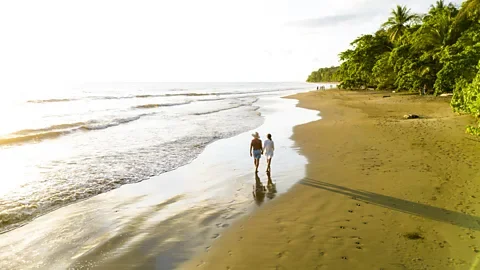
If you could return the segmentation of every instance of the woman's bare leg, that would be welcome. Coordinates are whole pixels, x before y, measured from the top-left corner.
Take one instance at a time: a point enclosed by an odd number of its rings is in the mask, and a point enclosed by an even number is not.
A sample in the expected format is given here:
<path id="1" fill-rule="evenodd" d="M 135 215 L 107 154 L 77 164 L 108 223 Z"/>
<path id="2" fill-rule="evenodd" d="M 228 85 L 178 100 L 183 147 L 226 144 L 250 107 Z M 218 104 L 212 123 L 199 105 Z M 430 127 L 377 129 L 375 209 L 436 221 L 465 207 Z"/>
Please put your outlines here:
<path id="1" fill-rule="evenodd" d="M 272 158 L 268 158 L 267 161 L 267 172 L 270 172 L 270 166 Z"/>

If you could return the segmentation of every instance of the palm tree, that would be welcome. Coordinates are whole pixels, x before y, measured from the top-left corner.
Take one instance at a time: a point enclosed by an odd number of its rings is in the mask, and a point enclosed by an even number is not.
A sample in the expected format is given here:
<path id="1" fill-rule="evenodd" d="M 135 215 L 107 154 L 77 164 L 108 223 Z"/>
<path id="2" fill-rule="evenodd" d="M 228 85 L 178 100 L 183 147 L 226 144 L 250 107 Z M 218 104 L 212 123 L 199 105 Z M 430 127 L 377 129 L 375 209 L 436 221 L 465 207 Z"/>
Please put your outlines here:
<path id="1" fill-rule="evenodd" d="M 411 13 L 411 9 L 407 9 L 407 7 L 403 6 L 397 5 L 396 9 L 392 9 L 391 16 L 382 26 L 389 32 L 390 40 L 395 43 L 401 39 L 410 25 L 420 20 L 420 16 L 416 14 Z"/>
<path id="2" fill-rule="evenodd" d="M 480 15 L 480 0 L 467 0 L 462 4 L 462 8 L 460 9 L 460 13 L 458 14 L 459 18 L 459 19 L 463 20 L 467 17 L 477 16 Z"/>
<path id="3" fill-rule="evenodd" d="M 466 0 L 462 5 L 455 19 L 454 24 L 455 31 L 456 31 L 458 36 L 460 36 L 462 32 L 471 27 L 473 22 L 474 24 L 477 19 L 480 23 L 480 0 Z"/>
<path id="4" fill-rule="evenodd" d="M 435 17 L 435 24 L 428 23 L 424 24 L 420 29 L 413 45 L 418 49 L 423 50 L 428 50 L 431 52 L 434 59 L 439 58 L 441 53 L 447 46 L 452 44 L 452 26 L 454 19 L 450 14 L 446 13 L 438 13 Z"/>
<path id="5" fill-rule="evenodd" d="M 436 10 L 442 10 L 446 8 L 446 6 L 444 0 L 437 0 L 435 4 L 436 5 L 431 5 L 431 9 Z"/>
<path id="6" fill-rule="evenodd" d="M 424 23 L 414 35 L 413 44 L 413 48 L 423 55 L 420 58 L 422 63 L 417 72 L 419 76 L 428 80 L 432 79 L 430 86 L 434 85 L 437 72 L 442 69 L 443 64 L 441 62 L 441 58 L 448 46 L 454 44 L 456 40 L 455 38 L 453 25 L 454 17 L 448 12 L 438 12 Z M 446 89 L 440 89 L 435 85 L 435 94 L 440 94 Z"/>

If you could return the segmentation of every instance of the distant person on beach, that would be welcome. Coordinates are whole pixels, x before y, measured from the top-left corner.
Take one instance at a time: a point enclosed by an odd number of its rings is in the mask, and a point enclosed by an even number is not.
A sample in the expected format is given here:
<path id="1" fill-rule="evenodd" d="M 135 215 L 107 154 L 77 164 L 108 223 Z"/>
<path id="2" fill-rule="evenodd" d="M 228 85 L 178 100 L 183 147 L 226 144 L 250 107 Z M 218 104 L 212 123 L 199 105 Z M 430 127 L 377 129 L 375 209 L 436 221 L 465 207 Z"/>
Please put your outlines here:
<path id="1" fill-rule="evenodd" d="M 263 154 L 262 142 L 258 133 L 258 131 L 251 135 L 255 138 L 253 139 L 252 139 L 250 147 L 250 156 L 254 158 L 255 172 L 258 172 L 258 168 L 260 159 L 262 154 Z M 253 149 L 253 154 L 252 152 Z"/>
<path id="2" fill-rule="evenodd" d="M 270 167 L 274 152 L 274 143 L 272 139 L 272 135 L 271 134 L 267 134 L 267 140 L 265 140 L 263 150 L 264 148 L 264 153 L 267 159 L 267 172 L 270 172 Z"/>

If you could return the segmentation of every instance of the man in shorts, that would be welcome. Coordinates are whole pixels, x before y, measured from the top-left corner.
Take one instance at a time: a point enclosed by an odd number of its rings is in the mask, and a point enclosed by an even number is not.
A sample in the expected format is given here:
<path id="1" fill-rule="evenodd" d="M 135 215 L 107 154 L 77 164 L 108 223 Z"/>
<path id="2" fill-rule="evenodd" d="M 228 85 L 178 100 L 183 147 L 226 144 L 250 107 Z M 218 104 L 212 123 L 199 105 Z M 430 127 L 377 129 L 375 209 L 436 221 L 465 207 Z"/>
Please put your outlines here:
<path id="1" fill-rule="evenodd" d="M 261 156 L 263 153 L 262 141 L 260 139 L 258 132 L 255 132 L 255 133 L 251 135 L 254 137 L 251 142 L 250 149 L 250 156 L 254 158 L 255 172 L 258 173 L 258 169 L 259 163 Z"/>

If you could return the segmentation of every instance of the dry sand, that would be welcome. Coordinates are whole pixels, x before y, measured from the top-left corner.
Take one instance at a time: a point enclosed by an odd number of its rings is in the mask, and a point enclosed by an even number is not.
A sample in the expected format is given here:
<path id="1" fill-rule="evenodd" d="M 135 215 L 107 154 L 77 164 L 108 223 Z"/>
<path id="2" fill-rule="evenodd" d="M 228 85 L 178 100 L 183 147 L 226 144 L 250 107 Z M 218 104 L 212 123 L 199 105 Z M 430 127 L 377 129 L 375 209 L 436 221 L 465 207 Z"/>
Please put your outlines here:
<path id="1" fill-rule="evenodd" d="M 300 94 L 293 97 L 300 100 L 299 106 L 321 111 L 322 120 L 295 127 L 293 137 L 303 154 L 308 158 L 307 177 L 296 185 L 287 193 L 235 224 L 214 243 L 211 248 L 179 268 L 184 269 L 464 269 L 480 269 L 480 139 L 464 134 L 465 126 L 472 121 L 468 116 L 456 116 L 450 110 L 447 98 L 408 96 L 367 92 L 347 92 L 332 90 Z M 402 116 L 409 113 L 419 114 L 421 119 L 404 120 Z"/>

